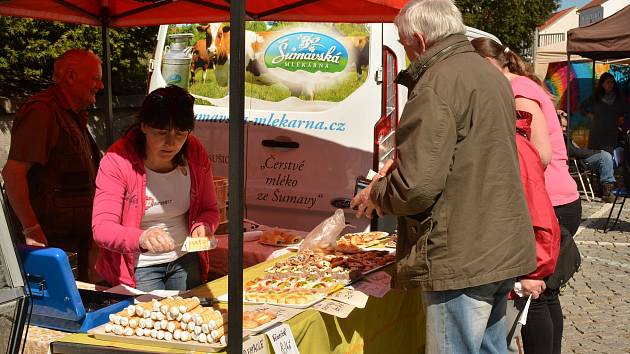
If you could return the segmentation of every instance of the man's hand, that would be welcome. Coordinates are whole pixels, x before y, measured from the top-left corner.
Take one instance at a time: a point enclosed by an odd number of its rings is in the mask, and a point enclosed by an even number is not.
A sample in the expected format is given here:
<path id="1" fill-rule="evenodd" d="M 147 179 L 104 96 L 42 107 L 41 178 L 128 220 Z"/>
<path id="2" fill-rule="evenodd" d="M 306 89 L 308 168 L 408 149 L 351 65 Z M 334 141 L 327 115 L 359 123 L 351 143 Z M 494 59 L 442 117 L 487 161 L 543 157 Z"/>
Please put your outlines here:
<path id="1" fill-rule="evenodd" d="M 544 291 L 546 289 L 546 285 L 543 280 L 529 279 L 520 279 L 520 283 L 521 283 L 524 295 L 527 296 L 531 294 L 533 299 L 537 299 Z"/>
<path id="2" fill-rule="evenodd" d="M 157 227 L 151 227 L 143 232 L 141 236 L 139 241 L 140 247 L 146 250 L 151 253 L 161 253 L 168 252 L 174 250 L 175 246 L 174 241 L 168 233 L 162 229 Z"/>
<path id="3" fill-rule="evenodd" d="M 381 176 L 387 176 L 391 171 L 393 169 L 396 167 L 395 164 L 395 160 L 391 159 L 390 159 L 386 161 L 383 166 L 378 172 Z"/>
<path id="4" fill-rule="evenodd" d="M 366 218 L 371 219 L 373 214 L 373 211 L 376 210 L 377 214 L 382 217 L 384 215 L 381 209 L 375 204 L 370 200 L 370 195 L 373 184 L 378 178 L 375 178 L 366 188 L 361 191 L 353 198 L 351 202 L 350 207 L 357 210 L 356 215 L 357 218 L 361 218 L 363 216 L 368 217 Z"/>
<path id="5" fill-rule="evenodd" d="M 30 231 L 25 234 L 25 240 L 27 245 L 35 246 L 40 247 L 46 247 L 48 244 L 47 239 L 41 227 L 37 226 L 37 227 Z"/>

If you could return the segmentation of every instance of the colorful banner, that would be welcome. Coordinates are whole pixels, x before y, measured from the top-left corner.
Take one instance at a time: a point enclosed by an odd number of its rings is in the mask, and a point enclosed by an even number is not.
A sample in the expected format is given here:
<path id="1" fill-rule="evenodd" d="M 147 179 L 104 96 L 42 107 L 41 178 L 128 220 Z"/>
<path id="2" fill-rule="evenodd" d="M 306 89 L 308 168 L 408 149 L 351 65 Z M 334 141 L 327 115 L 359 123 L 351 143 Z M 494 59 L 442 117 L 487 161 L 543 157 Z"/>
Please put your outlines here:
<path id="1" fill-rule="evenodd" d="M 570 76 L 571 80 L 570 101 L 570 125 L 572 130 L 577 129 L 588 129 L 588 117 L 581 115 L 579 111 L 580 104 L 591 96 L 599 78 L 603 73 L 608 72 L 612 74 L 615 78 L 622 97 L 628 97 L 630 92 L 630 65 L 623 65 L 595 63 L 595 79 L 593 79 L 593 61 L 586 62 L 572 62 Z M 545 83 L 550 92 L 555 98 L 556 107 L 567 112 L 567 62 L 560 62 L 550 63 L 548 69 L 545 79 Z"/>

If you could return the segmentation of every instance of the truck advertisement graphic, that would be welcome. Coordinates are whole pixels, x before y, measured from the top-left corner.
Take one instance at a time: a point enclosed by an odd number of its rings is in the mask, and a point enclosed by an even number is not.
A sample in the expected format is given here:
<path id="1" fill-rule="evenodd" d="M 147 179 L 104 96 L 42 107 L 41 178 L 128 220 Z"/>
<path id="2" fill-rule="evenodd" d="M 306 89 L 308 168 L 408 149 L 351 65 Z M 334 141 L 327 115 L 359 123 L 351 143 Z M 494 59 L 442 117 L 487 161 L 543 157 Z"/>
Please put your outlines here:
<path id="1" fill-rule="evenodd" d="M 306 111 L 322 111 L 345 99 L 355 91 L 366 81 L 369 68 L 369 24 L 325 24 L 274 22 L 248 22 L 245 39 L 246 96 L 251 98 L 253 106 L 263 109 L 276 109 Z M 228 100 L 230 32 L 229 25 L 222 23 L 212 23 L 205 25 L 181 25 L 168 27 L 171 47 L 175 39 L 181 40 L 183 34 L 194 36 L 189 39 L 188 52 L 191 58 L 190 74 L 178 76 L 190 78 L 188 83 L 174 83 L 187 88 L 197 99 L 197 104 L 223 107 L 227 107 Z"/>

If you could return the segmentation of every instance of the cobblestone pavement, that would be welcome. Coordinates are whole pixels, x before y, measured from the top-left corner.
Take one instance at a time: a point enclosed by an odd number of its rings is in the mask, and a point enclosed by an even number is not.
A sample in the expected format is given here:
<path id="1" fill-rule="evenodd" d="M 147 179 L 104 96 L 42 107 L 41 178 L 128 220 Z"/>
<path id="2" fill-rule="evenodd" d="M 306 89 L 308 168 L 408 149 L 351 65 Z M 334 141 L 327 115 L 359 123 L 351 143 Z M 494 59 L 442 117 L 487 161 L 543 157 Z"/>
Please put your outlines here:
<path id="1" fill-rule="evenodd" d="M 575 237 L 582 256 L 581 269 L 568 284 L 560 298 L 565 318 L 562 349 L 562 353 L 630 353 L 630 258 L 630 201 L 625 205 L 618 222 L 614 229 L 606 233 L 601 232 L 612 205 L 594 201 L 588 202 L 583 198 L 582 224 Z M 611 225 L 621 204 L 617 202 L 612 216 Z"/>

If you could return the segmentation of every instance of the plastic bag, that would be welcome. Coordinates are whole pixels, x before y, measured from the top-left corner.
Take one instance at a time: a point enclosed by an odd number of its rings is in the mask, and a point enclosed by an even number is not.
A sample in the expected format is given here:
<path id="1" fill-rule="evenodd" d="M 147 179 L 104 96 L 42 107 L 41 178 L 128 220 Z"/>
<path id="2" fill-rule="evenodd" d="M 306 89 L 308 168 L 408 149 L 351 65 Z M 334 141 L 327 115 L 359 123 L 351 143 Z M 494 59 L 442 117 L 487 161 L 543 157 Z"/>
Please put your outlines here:
<path id="1" fill-rule="evenodd" d="M 304 239 L 299 247 L 299 252 L 302 252 L 306 250 L 321 250 L 334 249 L 338 238 L 342 231 L 346 226 L 344 213 L 342 209 L 337 209 L 333 215 L 322 222 L 310 232 Z"/>

